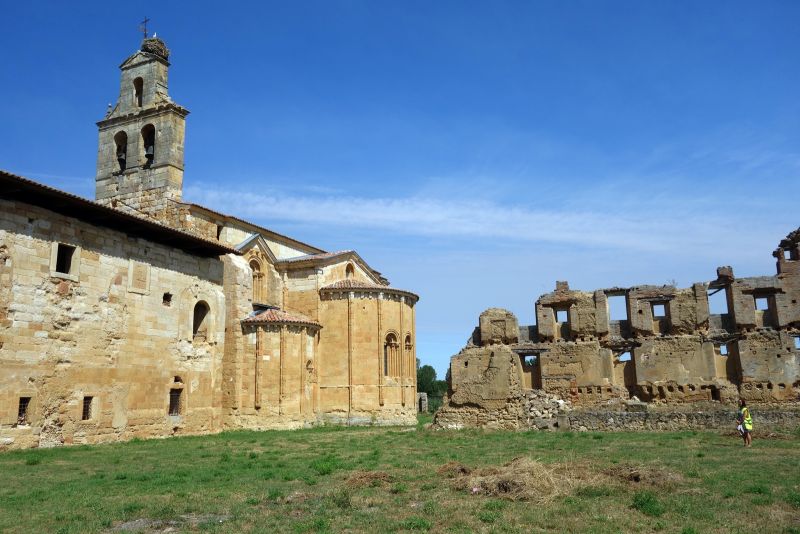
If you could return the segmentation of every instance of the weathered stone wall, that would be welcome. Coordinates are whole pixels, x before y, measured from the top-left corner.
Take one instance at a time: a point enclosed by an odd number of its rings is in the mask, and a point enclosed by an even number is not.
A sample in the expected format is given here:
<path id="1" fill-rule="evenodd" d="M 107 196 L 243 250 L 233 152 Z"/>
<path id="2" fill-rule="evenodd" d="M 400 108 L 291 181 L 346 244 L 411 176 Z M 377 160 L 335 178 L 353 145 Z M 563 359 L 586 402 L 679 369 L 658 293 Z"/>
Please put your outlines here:
<path id="1" fill-rule="evenodd" d="M 0 341 L 0 444 L 13 447 L 47 446 L 215 431 L 219 426 L 219 407 L 213 395 L 218 386 L 224 333 L 225 301 L 222 292 L 222 263 L 216 258 L 202 258 L 144 240 L 130 238 L 121 232 L 103 229 L 30 205 L 0 200 L 1 311 Z M 70 273 L 55 272 L 54 249 L 59 242 L 76 247 Z M 193 335 L 194 306 L 202 300 L 210 308 L 198 337 Z M 180 416 L 168 415 L 170 389 L 182 389 Z M 31 397 L 26 422 L 17 421 L 20 397 Z M 83 420 L 83 397 L 92 397 L 90 418 Z"/>
<path id="2" fill-rule="evenodd" d="M 442 426 L 472 425 L 511 428 L 523 398 L 530 391 L 539 390 L 563 399 L 580 410 L 628 399 L 677 405 L 704 402 L 732 405 L 741 397 L 755 403 L 790 403 L 800 398 L 800 255 L 800 230 L 789 235 L 774 253 L 778 261 L 778 275 L 736 279 L 730 267 L 719 267 L 716 280 L 683 288 L 645 285 L 628 288 L 611 288 L 587 292 L 571 290 L 565 281 L 556 282 L 556 289 L 535 301 L 537 325 L 516 327 L 516 318 L 504 309 L 492 308 L 483 312 L 466 348 L 451 359 L 450 394 L 436 423 Z M 489 374 L 485 360 L 488 349 L 494 354 L 508 350 L 515 358 L 514 365 L 494 366 Z M 721 314 L 710 314 L 709 293 L 724 290 L 728 310 Z M 611 320 L 609 297 L 625 297 L 626 319 Z M 498 396 L 498 384 L 521 384 Z M 694 424 L 684 417 L 686 425 Z"/>

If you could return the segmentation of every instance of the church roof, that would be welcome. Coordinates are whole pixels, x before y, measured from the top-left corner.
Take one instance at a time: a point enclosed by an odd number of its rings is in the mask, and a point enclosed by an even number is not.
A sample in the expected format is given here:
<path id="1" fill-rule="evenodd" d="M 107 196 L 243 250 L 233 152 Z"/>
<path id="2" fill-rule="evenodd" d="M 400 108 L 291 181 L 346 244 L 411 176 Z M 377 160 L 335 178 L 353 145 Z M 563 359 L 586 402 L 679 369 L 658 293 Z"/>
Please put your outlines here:
<path id="1" fill-rule="evenodd" d="M 306 261 L 312 261 L 328 259 L 349 254 L 355 254 L 355 251 L 351 250 L 342 250 L 344 251 L 328 252 L 313 254 L 309 254 L 296 257 L 279 260 L 278 263 L 292 263 Z"/>
<path id="2" fill-rule="evenodd" d="M 367 281 L 351 278 L 338 281 L 320 288 L 320 291 L 334 292 L 339 291 L 347 292 L 350 291 L 358 291 L 379 292 L 397 294 L 412 298 L 415 302 L 419 300 L 419 296 L 412 292 L 391 287 L 387 285 L 382 285 Z"/>
<path id="3" fill-rule="evenodd" d="M 263 311 L 256 311 L 241 322 L 244 324 L 290 324 L 310 326 L 321 328 L 320 324 L 314 320 L 302 314 L 295 312 L 289 312 L 275 308 L 271 308 Z"/>
<path id="4" fill-rule="evenodd" d="M 232 253 L 239 254 L 236 250 L 217 241 L 210 240 L 179 230 L 174 229 L 151 219 L 135 214 L 122 211 L 5 171 L 0 170 L 0 198 L 27 203 L 98 226 L 106 227 L 129 235 L 143 238 L 154 242 L 181 249 L 188 253 L 200 256 L 211 257 Z"/>

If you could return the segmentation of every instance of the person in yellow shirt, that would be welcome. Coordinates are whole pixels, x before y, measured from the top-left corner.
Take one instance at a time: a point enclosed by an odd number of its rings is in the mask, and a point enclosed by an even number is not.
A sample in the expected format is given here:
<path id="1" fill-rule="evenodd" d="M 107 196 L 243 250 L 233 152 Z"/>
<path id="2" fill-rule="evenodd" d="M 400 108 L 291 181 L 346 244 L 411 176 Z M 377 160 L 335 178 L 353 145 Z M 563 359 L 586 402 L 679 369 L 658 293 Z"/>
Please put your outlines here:
<path id="1" fill-rule="evenodd" d="M 740 399 L 740 406 L 737 419 L 738 424 L 737 428 L 743 438 L 745 447 L 750 447 L 752 443 L 752 437 L 753 421 L 749 410 L 744 399 Z"/>

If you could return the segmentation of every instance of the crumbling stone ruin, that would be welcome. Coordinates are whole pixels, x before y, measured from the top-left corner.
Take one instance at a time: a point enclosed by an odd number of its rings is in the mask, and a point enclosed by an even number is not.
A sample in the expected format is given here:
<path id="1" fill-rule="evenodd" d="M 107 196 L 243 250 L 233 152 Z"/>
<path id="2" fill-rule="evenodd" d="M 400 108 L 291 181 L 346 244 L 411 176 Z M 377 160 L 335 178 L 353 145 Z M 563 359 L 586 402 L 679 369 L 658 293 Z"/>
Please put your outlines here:
<path id="1" fill-rule="evenodd" d="M 795 409 L 800 401 L 800 229 L 788 235 L 773 253 L 777 260 L 777 276 L 736 278 L 731 267 L 719 267 L 715 280 L 680 289 L 671 285 L 600 289 L 590 292 L 571 290 L 567 282 L 557 282 L 555 291 L 541 296 L 535 303 L 536 325 L 520 326 L 513 313 L 495 307 L 480 314 L 479 324 L 464 349 L 451 359 L 449 393 L 434 422 L 439 427 L 549 428 L 569 426 L 579 428 L 661 428 L 730 424 L 730 408 L 721 413 L 719 408 L 733 406 L 740 397 L 759 407 L 762 421 L 783 422 L 800 419 Z M 719 292 L 725 295 L 727 313 L 709 314 L 709 296 Z M 624 298 L 626 319 L 611 320 L 609 298 Z M 610 410 L 625 413 L 609 417 Z"/>
<path id="2" fill-rule="evenodd" d="M 241 219 L 183 201 L 184 129 L 188 112 L 167 94 L 168 49 L 160 39 L 150 38 L 122 64 L 119 100 L 97 124 L 99 131 L 95 201 L 87 200 L 5 171 L 0 171 L 0 449 L 48 446 L 215 432 L 234 428 L 294 428 L 325 423 L 362 424 L 416 424 L 415 307 L 418 295 L 395 287 L 354 251 L 328 252 Z"/>

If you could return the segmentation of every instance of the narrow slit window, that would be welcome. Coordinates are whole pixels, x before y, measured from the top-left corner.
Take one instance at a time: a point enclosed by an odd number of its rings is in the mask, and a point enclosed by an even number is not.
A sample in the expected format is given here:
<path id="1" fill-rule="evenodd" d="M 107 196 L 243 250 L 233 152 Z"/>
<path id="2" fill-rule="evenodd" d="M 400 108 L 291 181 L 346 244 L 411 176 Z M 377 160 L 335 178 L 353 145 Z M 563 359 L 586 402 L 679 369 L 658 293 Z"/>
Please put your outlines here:
<path id="1" fill-rule="evenodd" d="M 57 247 L 56 266 L 56 272 L 64 274 L 71 274 L 72 270 L 73 257 L 76 249 L 75 247 L 68 245 L 59 243 Z"/>
<path id="2" fill-rule="evenodd" d="M 27 425 L 29 422 L 29 408 L 31 397 L 19 397 L 17 425 Z"/>
<path id="3" fill-rule="evenodd" d="M 177 416 L 181 415 L 181 405 L 182 395 L 183 389 L 178 388 L 170 389 L 169 398 L 169 412 L 168 412 L 170 416 Z"/>
<path id="4" fill-rule="evenodd" d="M 92 417 L 92 412 L 93 396 L 83 396 L 82 413 L 82 420 L 90 420 Z"/>

